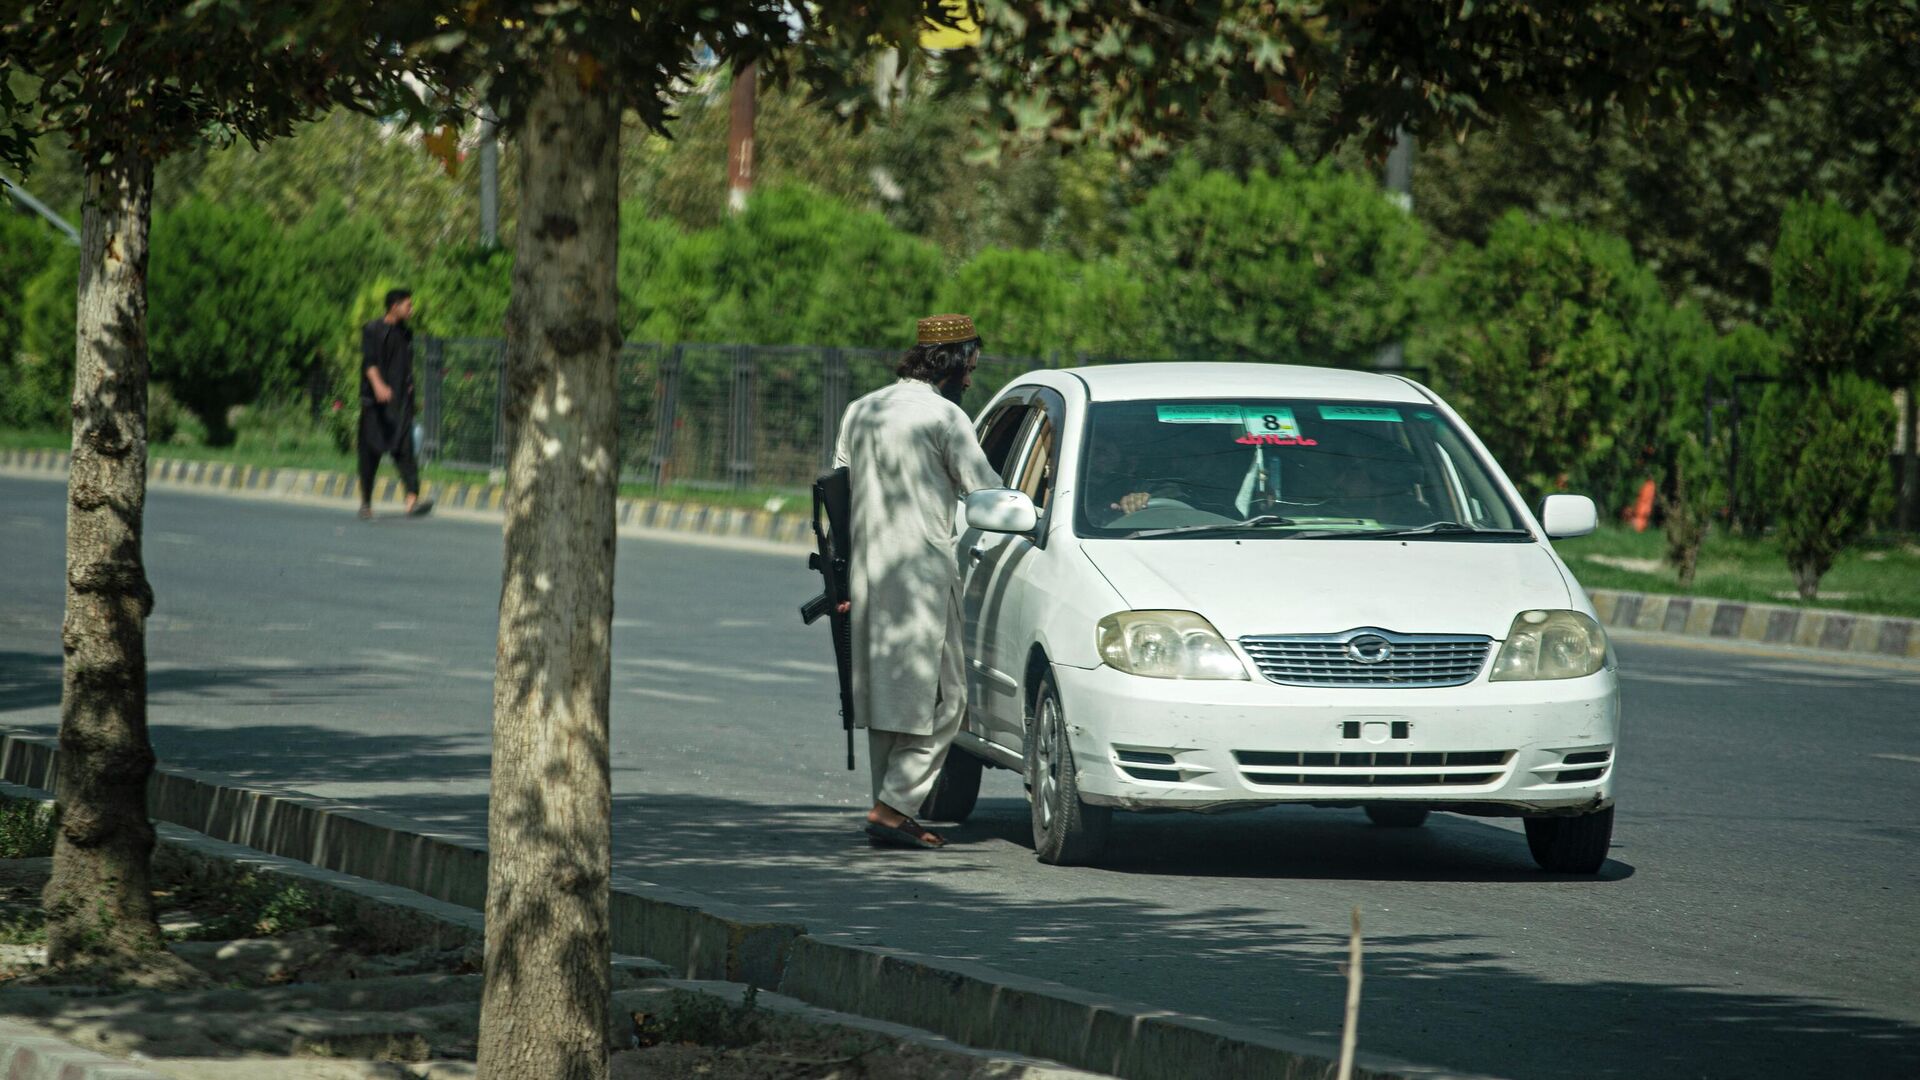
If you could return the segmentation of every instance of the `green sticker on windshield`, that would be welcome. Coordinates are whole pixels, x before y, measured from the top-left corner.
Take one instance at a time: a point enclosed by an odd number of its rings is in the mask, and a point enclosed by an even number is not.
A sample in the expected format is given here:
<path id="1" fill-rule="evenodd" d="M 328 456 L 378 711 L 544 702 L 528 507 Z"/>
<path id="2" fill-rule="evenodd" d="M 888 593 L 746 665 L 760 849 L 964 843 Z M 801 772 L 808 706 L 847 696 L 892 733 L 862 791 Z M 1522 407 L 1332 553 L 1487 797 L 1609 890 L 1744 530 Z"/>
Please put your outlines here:
<path id="1" fill-rule="evenodd" d="M 1397 409 L 1379 407 L 1324 405 L 1319 407 L 1319 413 L 1322 419 L 1329 420 L 1390 422 L 1398 423 L 1404 420 Z"/>
<path id="2" fill-rule="evenodd" d="M 1211 424 L 1242 424 L 1244 411 L 1238 405 L 1159 405 L 1157 409 L 1157 419 L 1163 423 Z"/>

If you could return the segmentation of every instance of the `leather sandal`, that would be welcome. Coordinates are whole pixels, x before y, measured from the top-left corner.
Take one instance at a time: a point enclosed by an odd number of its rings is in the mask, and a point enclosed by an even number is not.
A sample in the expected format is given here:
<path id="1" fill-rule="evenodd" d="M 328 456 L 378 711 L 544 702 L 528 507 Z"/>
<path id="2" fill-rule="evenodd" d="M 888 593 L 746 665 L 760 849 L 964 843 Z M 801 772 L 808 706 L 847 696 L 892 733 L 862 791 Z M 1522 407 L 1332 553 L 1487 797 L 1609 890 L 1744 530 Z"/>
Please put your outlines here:
<path id="1" fill-rule="evenodd" d="M 896 827 L 868 821 L 864 827 L 871 844 L 876 847 L 890 847 L 934 850 L 946 846 L 946 841 L 908 816 Z"/>

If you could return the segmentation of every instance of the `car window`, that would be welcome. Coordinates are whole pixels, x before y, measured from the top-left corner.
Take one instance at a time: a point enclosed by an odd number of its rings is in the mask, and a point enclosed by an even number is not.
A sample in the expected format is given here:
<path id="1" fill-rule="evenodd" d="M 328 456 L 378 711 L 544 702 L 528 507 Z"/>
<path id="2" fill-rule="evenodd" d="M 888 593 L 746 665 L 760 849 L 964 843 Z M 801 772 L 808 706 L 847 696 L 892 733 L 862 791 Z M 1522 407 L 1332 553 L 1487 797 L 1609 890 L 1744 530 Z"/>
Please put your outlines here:
<path id="1" fill-rule="evenodd" d="M 1009 455 L 1017 444 L 1028 409 L 1024 402 L 1012 402 L 1000 406 L 982 425 L 978 443 L 992 468 L 1004 477 Z"/>
<path id="2" fill-rule="evenodd" d="M 1108 402 L 1092 406 L 1080 477 L 1076 527 L 1083 536 L 1124 536 L 1139 532 L 1233 523 L 1260 516 L 1280 519 L 1261 535 L 1331 535 L 1380 534 L 1437 526 L 1446 534 L 1518 531 L 1523 521 L 1464 437 L 1438 410 L 1411 403 L 1304 399 Z"/>
<path id="3" fill-rule="evenodd" d="M 1044 512 L 1052 486 L 1052 472 L 1056 438 L 1052 420 L 1043 409 L 1035 408 L 1036 428 L 1016 485 L 1031 498 L 1036 508 Z"/>

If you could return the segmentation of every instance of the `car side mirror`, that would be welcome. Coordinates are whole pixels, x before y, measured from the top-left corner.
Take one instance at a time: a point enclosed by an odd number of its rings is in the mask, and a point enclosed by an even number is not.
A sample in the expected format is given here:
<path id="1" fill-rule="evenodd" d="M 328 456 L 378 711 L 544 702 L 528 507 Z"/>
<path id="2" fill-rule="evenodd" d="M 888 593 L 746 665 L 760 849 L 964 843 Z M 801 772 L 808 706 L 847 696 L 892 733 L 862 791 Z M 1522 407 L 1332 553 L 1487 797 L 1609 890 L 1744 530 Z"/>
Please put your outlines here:
<path id="1" fill-rule="evenodd" d="M 966 499 L 966 520 L 969 527 L 988 532 L 1017 534 L 1031 532 L 1037 525 L 1038 513 L 1030 497 L 1020 490 L 1011 488 L 991 488 L 970 492 Z"/>
<path id="2" fill-rule="evenodd" d="M 1540 518 L 1543 529 L 1550 539 L 1581 537 L 1592 533 L 1597 529 L 1597 510 L 1591 498 L 1583 495 L 1556 494 L 1548 496 L 1543 503 Z"/>

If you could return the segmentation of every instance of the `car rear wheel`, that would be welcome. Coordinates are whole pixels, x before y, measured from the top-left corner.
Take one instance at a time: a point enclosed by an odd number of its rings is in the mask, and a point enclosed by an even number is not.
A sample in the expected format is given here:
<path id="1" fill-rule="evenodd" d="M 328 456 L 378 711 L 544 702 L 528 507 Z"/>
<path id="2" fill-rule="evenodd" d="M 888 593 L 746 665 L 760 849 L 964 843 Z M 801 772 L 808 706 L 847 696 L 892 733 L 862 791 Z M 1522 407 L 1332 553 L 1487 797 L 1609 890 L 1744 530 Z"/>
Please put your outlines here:
<path id="1" fill-rule="evenodd" d="M 1027 751 L 1027 781 L 1032 804 L 1032 823 L 1036 854 L 1041 861 L 1055 865 L 1083 865 L 1097 861 L 1104 852 L 1111 822 L 1111 808 L 1085 804 L 1078 795 L 1077 776 L 1059 698 L 1050 678 L 1043 676 L 1035 694 Z"/>
<path id="2" fill-rule="evenodd" d="M 959 824 L 965 822 L 975 808 L 982 779 L 983 764 L 980 759 L 958 748 L 951 748 L 933 788 L 921 806 L 918 816 L 922 819 Z"/>
<path id="3" fill-rule="evenodd" d="M 1602 811 L 1571 817 L 1533 817 L 1524 819 L 1527 840 L 1532 856 L 1541 868 L 1551 872 L 1573 874 L 1594 874 L 1607 860 L 1614 820 L 1614 809 L 1610 807 Z"/>
<path id="4" fill-rule="evenodd" d="M 1415 805 L 1396 803 L 1374 803 L 1364 807 L 1367 816 L 1373 824 L 1384 827 L 1405 828 L 1419 827 L 1425 823 L 1429 815 L 1429 809 Z"/>

